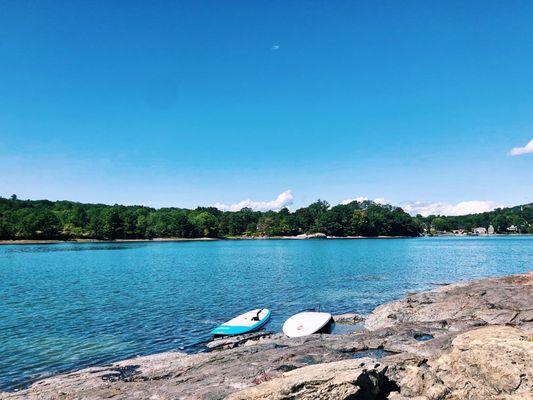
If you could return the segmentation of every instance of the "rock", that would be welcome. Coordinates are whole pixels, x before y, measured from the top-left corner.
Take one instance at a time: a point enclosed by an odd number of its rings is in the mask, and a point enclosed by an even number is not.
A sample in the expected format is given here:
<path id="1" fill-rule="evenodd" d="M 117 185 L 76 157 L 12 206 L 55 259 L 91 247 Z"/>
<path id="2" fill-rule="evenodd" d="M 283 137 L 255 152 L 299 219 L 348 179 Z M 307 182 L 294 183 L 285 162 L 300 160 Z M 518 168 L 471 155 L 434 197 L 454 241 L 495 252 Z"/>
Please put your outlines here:
<path id="1" fill-rule="evenodd" d="M 414 397 L 423 395 L 430 399 L 497 399 L 506 398 L 520 399 L 533 398 L 533 342 L 524 331 L 510 326 L 491 326 L 471 330 L 456 337 L 452 342 L 451 348 L 435 358 L 420 366 L 411 366 L 407 368 L 398 382 L 403 396 Z"/>
<path id="2" fill-rule="evenodd" d="M 364 320 L 364 317 L 358 314 L 354 313 L 344 313 L 346 314 L 342 314 L 333 316 L 334 321 L 336 324 L 349 325 L 354 325 Z"/>
<path id="3" fill-rule="evenodd" d="M 379 306 L 365 319 L 365 328 L 371 330 L 413 323 L 439 323 L 444 329 L 459 331 L 472 327 L 489 324 L 509 324 L 522 327 L 529 330 L 533 328 L 533 306 L 532 302 L 533 294 L 533 272 L 502 278 L 488 279 L 445 286 L 432 291 L 415 294 L 404 299 Z"/>
<path id="4" fill-rule="evenodd" d="M 451 351 L 445 353 L 430 364 L 438 377 L 452 392 L 452 396 L 460 398 L 487 398 L 505 395 L 510 395 L 525 399 L 526 395 L 533 396 L 533 342 L 524 331 L 510 326 L 498 326 L 475 329 L 460 335 L 453 340 Z"/>
<path id="5" fill-rule="evenodd" d="M 256 341 L 262 338 L 269 337 L 273 334 L 270 332 L 265 332 L 261 331 L 252 333 L 234 336 L 230 336 L 218 338 L 211 341 L 206 345 L 209 349 L 213 350 L 228 349 L 240 346 L 241 345 L 247 345 L 247 341 Z"/>
<path id="6" fill-rule="evenodd" d="M 375 398 L 379 396 L 386 397 L 393 387 L 385 376 L 386 367 L 382 366 L 370 358 L 355 360 L 347 360 L 305 367 L 288 372 L 277 378 L 228 396 L 227 400 L 267 400 L 290 399 L 336 399 Z"/>
<path id="7" fill-rule="evenodd" d="M 309 239 L 326 239 L 327 237 L 327 235 L 323 233 L 315 233 L 311 234 L 308 234 L 307 237 Z"/>
<path id="8" fill-rule="evenodd" d="M 266 379 L 273 379 L 287 372 L 301 367 L 348 359 L 354 355 L 341 345 L 346 339 L 339 335 L 314 335 L 303 338 L 291 339 L 280 334 L 262 338 L 255 342 L 230 349 L 192 355 L 171 352 L 128 360 L 103 367 L 87 369 L 46 379 L 36 383 L 29 388 L 15 393 L 0 395 L 0 399 L 55 399 L 60 391 L 65 393 L 65 398 L 74 399 L 98 399 L 110 397 L 114 399 L 148 398 L 157 395 L 159 399 L 178 399 L 203 398 L 221 399 L 233 392 L 252 386 Z M 120 371 L 129 366 L 136 366 L 126 379 L 120 379 Z M 365 348 L 361 341 L 367 336 L 363 335 L 349 340 L 355 342 L 357 347 Z"/>
<path id="9" fill-rule="evenodd" d="M 326 239 L 327 237 L 327 235 L 323 233 L 313 233 L 311 234 L 300 234 L 294 237 L 294 238 L 299 239 Z"/>

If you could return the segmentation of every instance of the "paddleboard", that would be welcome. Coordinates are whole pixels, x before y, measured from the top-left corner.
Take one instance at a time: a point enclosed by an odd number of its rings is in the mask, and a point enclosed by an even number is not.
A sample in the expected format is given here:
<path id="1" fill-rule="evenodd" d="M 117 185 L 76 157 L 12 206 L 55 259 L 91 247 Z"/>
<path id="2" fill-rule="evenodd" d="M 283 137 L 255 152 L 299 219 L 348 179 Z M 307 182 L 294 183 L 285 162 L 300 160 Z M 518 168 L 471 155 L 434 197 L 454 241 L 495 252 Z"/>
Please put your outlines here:
<path id="1" fill-rule="evenodd" d="M 211 335 L 237 335 L 251 332 L 260 328 L 267 322 L 270 317 L 271 313 L 269 309 L 264 308 L 262 309 L 257 309 L 246 312 L 220 325 L 211 331 Z"/>
<path id="2" fill-rule="evenodd" d="M 320 312 L 302 312 L 292 316 L 288 319 L 286 321 L 283 326 L 283 332 L 289 337 L 300 337 L 310 335 L 316 333 L 326 326 L 332 319 L 332 315 L 330 313 Z"/>

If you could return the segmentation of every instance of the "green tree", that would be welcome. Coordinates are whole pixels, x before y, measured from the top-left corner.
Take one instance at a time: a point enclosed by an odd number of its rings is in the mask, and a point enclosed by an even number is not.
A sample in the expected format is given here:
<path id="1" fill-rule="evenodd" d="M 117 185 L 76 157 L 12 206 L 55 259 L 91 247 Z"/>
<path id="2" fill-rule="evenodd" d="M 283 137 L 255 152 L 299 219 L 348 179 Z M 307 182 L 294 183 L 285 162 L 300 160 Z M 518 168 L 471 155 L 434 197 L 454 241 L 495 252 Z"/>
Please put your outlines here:
<path id="1" fill-rule="evenodd" d="M 0 219 L 0 240 L 7 240 L 14 239 L 14 228 L 12 224 L 7 221 L 3 219 Z"/>
<path id="2" fill-rule="evenodd" d="M 446 218 L 442 217 L 436 217 L 432 220 L 432 224 L 435 230 L 440 231 L 449 231 L 450 229 L 450 225 Z"/>
<path id="3" fill-rule="evenodd" d="M 217 218 L 208 212 L 204 211 L 193 215 L 190 221 L 193 226 L 200 237 L 217 237 L 218 233 L 218 222 Z"/>
<path id="4" fill-rule="evenodd" d="M 103 234 L 105 238 L 110 239 L 124 238 L 124 222 L 122 218 L 120 210 L 118 206 L 113 206 L 105 211 L 104 215 Z"/>
<path id="5" fill-rule="evenodd" d="M 27 209 L 20 213 L 21 217 L 16 227 L 17 232 L 16 236 L 17 236 L 23 239 L 30 239 L 34 238 L 39 239 L 56 239 L 61 237 L 59 230 L 60 221 L 56 214 L 47 209 L 31 210 Z"/>

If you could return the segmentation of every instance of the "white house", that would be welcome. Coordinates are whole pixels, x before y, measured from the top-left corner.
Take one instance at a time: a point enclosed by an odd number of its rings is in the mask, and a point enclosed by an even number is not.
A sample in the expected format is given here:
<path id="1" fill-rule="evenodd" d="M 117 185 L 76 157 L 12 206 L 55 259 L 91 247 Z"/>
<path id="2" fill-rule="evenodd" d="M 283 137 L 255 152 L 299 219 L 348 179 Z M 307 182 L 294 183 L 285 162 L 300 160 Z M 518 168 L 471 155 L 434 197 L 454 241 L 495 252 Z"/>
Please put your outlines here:
<path id="1" fill-rule="evenodd" d="M 490 236 L 491 235 L 495 233 L 495 229 L 494 229 L 493 225 L 490 225 L 488 228 L 487 232 Z"/>
<path id="2" fill-rule="evenodd" d="M 475 234 L 482 235 L 486 235 L 487 233 L 487 229 L 484 227 L 476 227 L 478 228 L 474 228 L 473 233 Z"/>

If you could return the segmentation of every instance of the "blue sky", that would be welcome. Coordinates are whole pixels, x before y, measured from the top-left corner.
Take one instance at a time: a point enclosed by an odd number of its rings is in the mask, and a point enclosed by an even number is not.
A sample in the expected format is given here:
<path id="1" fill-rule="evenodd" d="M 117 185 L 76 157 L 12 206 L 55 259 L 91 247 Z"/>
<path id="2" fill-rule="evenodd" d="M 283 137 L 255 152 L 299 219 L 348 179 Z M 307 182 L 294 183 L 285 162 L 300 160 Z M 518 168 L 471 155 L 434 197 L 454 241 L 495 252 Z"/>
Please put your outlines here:
<path id="1" fill-rule="evenodd" d="M 333 204 L 355 198 L 383 199 L 415 211 L 422 207 L 436 207 L 445 213 L 533 202 L 533 156 L 525 147 L 533 136 L 533 3 L 529 1 L 411 2 L 295 1 L 162 1 L 156 2 L 136 1 L 16 1 L 0 2 L 0 195 L 24 198 L 72 199 L 76 201 L 192 207 L 219 203 L 228 208 L 245 200 L 255 208 L 275 208 L 282 204 L 297 208 L 322 197 Z M 514 147 L 524 147 L 521 155 L 508 155 Z"/>

